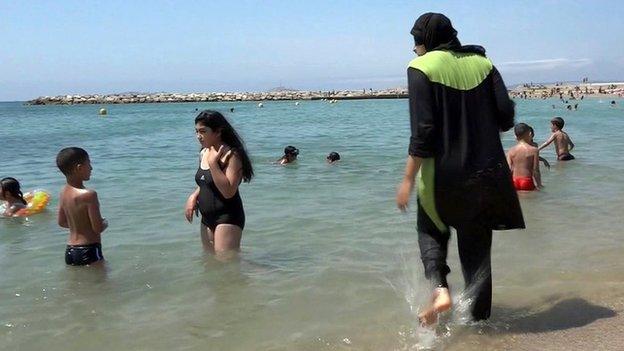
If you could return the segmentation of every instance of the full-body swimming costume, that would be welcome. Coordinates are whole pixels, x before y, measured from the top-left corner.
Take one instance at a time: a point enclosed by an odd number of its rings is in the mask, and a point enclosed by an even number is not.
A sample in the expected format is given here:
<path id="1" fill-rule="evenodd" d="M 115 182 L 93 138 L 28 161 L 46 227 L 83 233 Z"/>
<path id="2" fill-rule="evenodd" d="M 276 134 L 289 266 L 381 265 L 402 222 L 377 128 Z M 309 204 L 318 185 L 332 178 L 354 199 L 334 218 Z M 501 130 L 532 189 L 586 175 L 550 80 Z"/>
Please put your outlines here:
<path id="1" fill-rule="evenodd" d="M 77 266 L 81 266 L 90 264 L 104 259 L 100 243 L 91 243 L 93 244 L 77 245 L 67 245 L 66 250 L 65 257 L 65 261 L 67 265 Z"/>
<path id="2" fill-rule="evenodd" d="M 446 277 L 450 270 L 446 263 L 450 226 L 457 230 L 458 250 L 467 289 L 466 294 L 472 316 L 476 320 L 487 319 L 490 314 L 492 293 L 491 254 L 492 230 L 524 228 L 524 222 L 519 202 L 502 146 L 499 133 L 514 126 L 514 105 L 497 70 L 485 56 L 485 50 L 477 46 L 461 46 L 449 19 L 442 15 L 429 13 L 418 18 L 412 31 L 416 45 L 425 45 L 427 53 L 411 61 L 408 70 L 408 82 L 411 128 L 409 154 L 422 159 L 418 189 L 418 239 L 426 277 L 436 287 L 447 287 Z"/>
<path id="3" fill-rule="evenodd" d="M 234 196 L 228 199 L 223 196 L 216 186 L 212 177 L 210 170 L 203 170 L 200 165 L 195 177 L 196 182 L 200 188 L 198 203 L 199 210 L 202 216 L 202 223 L 208 227 L 213 233 L 218 224 L 232 224 L 244 229 L 245 219 L 245 215 L 241 198 L 238 189 Z"/>

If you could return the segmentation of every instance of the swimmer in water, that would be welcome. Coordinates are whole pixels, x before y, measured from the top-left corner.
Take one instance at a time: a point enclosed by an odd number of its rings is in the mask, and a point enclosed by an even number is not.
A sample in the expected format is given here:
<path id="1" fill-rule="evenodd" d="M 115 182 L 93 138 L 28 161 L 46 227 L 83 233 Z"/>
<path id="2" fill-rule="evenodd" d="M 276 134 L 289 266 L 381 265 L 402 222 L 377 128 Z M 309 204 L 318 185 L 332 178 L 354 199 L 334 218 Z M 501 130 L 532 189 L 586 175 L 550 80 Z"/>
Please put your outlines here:
<path id="1" fill-rule="evenodd" d="M 1 215 L 9 217 L 14 216 L 16 212 L 27 207 L 27 203 L 24 198 L 19 183 L 15 178 L 7 177 L 0 180 L 0 201 L 6 202 L 4 207 L 4 211 Z"/>
<path id="2" fill-rule="evenodd" d="M 281 165 L 283 165 L 295 162 L 299 153 L 299 151 L 296 147 L 292 146 L 286 146 L 284 150 L 284 154 L 279 160 L 275 161 Z"/>
<path id="3" fill-rule="evenodd" d="M 537 147 L 530 144 L 532 140 L 530 128 L 526 123 L 517 123 L 514 128 L 514 132 L 518 143 L 507 152 L 507 160 L 511 171 L 515 189 L 519 191 L 531 191 L 541 187 L 541 176 L 539 168 L 539 152 Z"/>
<path id="4" fill-rule="evenodd" d="M 199 113 L 195 120 L 195 131 L 196 137 L 202 148 L 199 157 L 199 165 L 195 177 L 197 186 L 194 192 L 188 197 L 185 207 L 185 216 L 188 222 L 192 222 L 194 212 L 198 210 L 201 215 L 200 235 L 203 246 L 206 251 L 215 253 L 218 259 L 228 259 L 239 249 L 245 222 L 245 214 L 241 197 L 239 193 L 239 187 L 242 182 L 250 182 L 254 174 L 252 164 L 242 140 L 233 127 L 222 114 L 216 111 L 206 110 Z"/>
<path id="5" fill-rule="evenodd" d="M 556 117 L 551 120 L 551 128 L 552 134 L 550 138 L 539 147 L 540 151 L 549 145 L 554 142 L 555 144 L 555 148 L 558 160 L 561 161 L 566 161 L 573 160 L 574 156 L 570 152 L 575 146 L 568 134 L 562 130 L 565 123 L 562 117 Z"/>
<path id="6" fill-rule="evenodd" d="M 340 155 L 336 152 L 330 152 L 326 158 L 327 163 L 332 164 L 340 160 L 341 159 Z"/>
<path id="7" fill-rule="evenodd" d="M 94 190 L 85 188 L 84 182 L 89 180 L 92 172 L 91 162 L 88 154 L 84 149 L 76 147 L 69 147 L 61 150 L 57 155 L 56 162 L 59 169 L 66 177 L 66 184 L 61 190 L 59 199 L 58 220 L 59 226 L 69 229 L 69 236 L 65 253 L 65 261 L 66 265 L 79 266 L 90 265 L 104 260 L 101 244 L 101 233 L 108 228 L 108 222 L 101 216 L 98 195 Z"/>

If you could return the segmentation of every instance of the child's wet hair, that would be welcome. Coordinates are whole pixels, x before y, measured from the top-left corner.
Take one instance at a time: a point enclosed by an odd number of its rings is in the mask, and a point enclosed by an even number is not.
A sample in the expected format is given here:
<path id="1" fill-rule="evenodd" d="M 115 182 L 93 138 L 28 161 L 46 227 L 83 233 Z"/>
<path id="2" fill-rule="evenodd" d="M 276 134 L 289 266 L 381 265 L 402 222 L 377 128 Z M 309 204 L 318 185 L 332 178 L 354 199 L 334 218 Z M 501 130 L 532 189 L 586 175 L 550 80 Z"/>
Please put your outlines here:
<path id="1" fill-rule="evenodd" d="M 77 165 L 81 164 L 85 162 L 89 159 L 89 155 L 84 149 L 77 147 L 69 147 L 63 149 L 59 152 L 57 156 L 56 161 L 57 166 L 62 173 L 67 176 L 73 172 Z"/>
<path id="2" fill-rule="evenodd" d="M 340 160 L 340 155 L 336 152 L 330 152 L 327 157 L 327 160 L 334 162 Z"/>
<path id="3" fill-rule="evenodd" d="M 558 117 L 554 117 L 550 122 L 558 128 L 562 130 L 565 124 L 565 123 L 563 119 L 564 118 Z"/>
<path id="4" fill-rule="evenodd" d="M 3 193 L 9 193 L 14 197 L 18 199 L 25 205 L 27 204 L 23 197 L 23 194 L 20 187 L 18 180 L 12 177 L 4 177 L 0 182 L 0 187 Z"/>
<path id="5" fill-rule="evenodd" d="M 528 125 L 524 123 L 519 123 L 514 126 L 514 134 L 515 134 L 517 138 L 519 138 L 523 136 L 532 131 L 532 128 Z"/>
<path id="6" fill-rule="evenodd" d="M 290 145 L 284 148 L 284 155 L 289 156 L 297 156 L 299 152 L 299 150 L 295 147 Z"/>

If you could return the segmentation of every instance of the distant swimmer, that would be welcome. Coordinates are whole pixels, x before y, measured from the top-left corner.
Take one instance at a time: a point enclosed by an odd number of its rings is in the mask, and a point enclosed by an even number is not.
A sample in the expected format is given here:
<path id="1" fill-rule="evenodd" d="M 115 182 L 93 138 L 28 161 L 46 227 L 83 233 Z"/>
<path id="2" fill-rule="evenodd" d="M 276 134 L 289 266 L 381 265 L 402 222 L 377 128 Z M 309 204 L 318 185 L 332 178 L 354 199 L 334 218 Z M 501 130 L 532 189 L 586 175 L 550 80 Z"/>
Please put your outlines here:
<path id="1" fill-rule="evenodd" d="M 326 159 L 328 163 L 332 164 L 340 160 L 341 158 L 339 154 L 340 153 L 334 152 L 330 152 L 326 158 Z"/>
<path id="2" fill-rule="evenodd" d="M 259 102 L 257 106 L 260 108 L 263 108 L 264 107 L 263 103 L 260 102 L 260 104 Z"/>
<path id="3" fill-rule="evenodd" d="M 297 100 L 297 102 L 295 102 L 295 105 L 298 106 L 300 104 Z"/>
<path id="4" fill-rule="evenodd" d="M 616 104 L 616 102 L 617 101 L 613 100 L 609 103 L 613 106 L 617 105 Z"/>
<path id="5" fill-rule="evenodd" d="M 562 130 L 565 124 L 564 119 L 560 117 L 556 117 L 551 120 L 551 128 L 552 134 L 550 138 L 539 147 L 539 151 L 543 149 L 549 145 L 554 142 L 555 144 L 555 149 L 557 156 L 558 160 L 562 161 L 566 161 L 573 160 L 574 156 L 570 152 L 575 146 L 568 134 Z"/>
<path id="6" fill-rule="evenodd" d="M 513 182 L 515 189 L 519 191 L 531 191 L 542 187 L 541 180 L 541 176 L 539 168 L 539 149 L 531 144 L 531 129 L 526 123 L 518 123 L 514 128 L 514 132 L 518 143 L 507 152 L 507 160 L 512 174 Z"/>
<path id="7" fill-rule="evenodd" d="M 107 115 L 107 110 L 105 108 L 101 108 L 98 113 L 100 114 L 98 115 Z"/>
<path id="8" fill-rule="evenodd" d="M 230 108 L 230 112 L 234 112 L 234 108 L 232 108 L 234 107 Z"/>
<path id="9" fill-rule="evenodd" d="M 575 104 L 574 106 L 574 110 L 577 110 L 578 108 L 578 104 Z"/>
<path id="10" fill-rule="evenodd" d="M 290 145 L 284 148 L 284 155 L 279 159 L 275 161 L 281 165 L 283 165 L 295 162 L 299 153 L 299 150 L 295 147 Z"/>

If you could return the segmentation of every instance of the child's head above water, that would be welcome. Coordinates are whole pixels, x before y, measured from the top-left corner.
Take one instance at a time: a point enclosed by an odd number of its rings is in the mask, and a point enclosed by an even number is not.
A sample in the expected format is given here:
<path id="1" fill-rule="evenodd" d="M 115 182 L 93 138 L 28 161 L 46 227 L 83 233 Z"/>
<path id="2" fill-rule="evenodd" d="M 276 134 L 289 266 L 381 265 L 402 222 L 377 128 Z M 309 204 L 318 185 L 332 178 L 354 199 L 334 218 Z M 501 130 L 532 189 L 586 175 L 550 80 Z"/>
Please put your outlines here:
<path id="1" fill-rule="evenodd" d="M 295 147 L 290 145 L 284 148 L 284 156 L 294 159 L 296 159 L 299 153 L 299 150 Z"/>
<path id="2" fill-rule="evenodd" d="M 326 160 L 330 163 L 336 162 L 336 161 L 340 160 L 340 155 L 336 152 L 330 152 L 326 158 Z"/>
<path id="3" fill-rule="evenodd" d="M 518 141 L 523 140 L 528 142 L 531 140 L 532 136 L 532 128 L 528 125 L 524 123 L 519 123 L 514 126 L 514 133 Z"/>
<path id="4" fill-rule="evenodd" d="M 299 153 L 299 150 L 295 147 L 290 145 L 284 148 L 284 155 L 278 161 L 279 163 L 284 164 L 290 163 L 295 161 L 296 160 Z"/>
<path id="5" fill-rule="evenodd" d="M 66 177 L 75 176 L 82 180 L 90 180 L 91 170 L 92 170 L 88 153 L 84 149 L 77 147 L 69 147 L 61 150 L 57 155 L 56 162 L 59 169 Z"/>
<path id="6" fill-rule="evenodd" d="M 296 147 L 292 146 L 288 145 L 290 146 L 285 147 L 284 151 L 284 155 L 287 156 L 292 156 L 296 157 L 298 155 L 299 151 Z"/>
<path id="7" fill-rule="evenodd" d="M 17 201 L 23 204 L 27 204 L 23 197 L 23 194 L 21 190 L 19 182 L 15 178 L 7 177 L 0 180 L 0 200 L 9 201 Z"/>
<path id="8" fill-rule="evenodd" d="M 565 124 L 563 118 L 559 117 L 555 117 L 550 121 L 551 123 L 551 131 L 556 132 L 554 131 L 562 130 Z"/>

